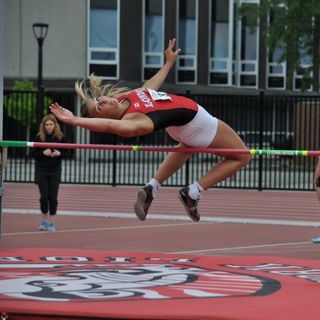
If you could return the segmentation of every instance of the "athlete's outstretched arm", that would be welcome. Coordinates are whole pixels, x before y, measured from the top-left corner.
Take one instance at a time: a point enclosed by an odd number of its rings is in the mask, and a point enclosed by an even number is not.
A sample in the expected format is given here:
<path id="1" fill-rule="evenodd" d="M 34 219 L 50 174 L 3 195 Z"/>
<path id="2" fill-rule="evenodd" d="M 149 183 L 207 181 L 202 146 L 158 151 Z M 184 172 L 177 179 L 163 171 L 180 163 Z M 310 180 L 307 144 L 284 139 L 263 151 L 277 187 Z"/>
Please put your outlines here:
<path id="1" fill-rule="evenodd" d="M 179 49 L 174 49 L 176 43 L 176 39 L 171 39 L 173 40 L 169 40 L 168 48 L 165 51 L 166 60 L 164 65 L 162 67 L 152 78 L 148 80 L 144 83 L 143 87 L 151 89 L 157 90 L 161 87 L 165 80 L 171 68 L 174 64 L 178 55 L 179 54 L 181 50 Z"/>
<path id="2" fill-rule="evenodd" d="M 49 106 L 51 112 L 61 121 L 74 126 L 78 126 L 87 129 L 91 131 L 100 132 L 110 133 L 125 137 L 132 137 L 144 135 L 153 132 L 154 128 L 153 122 L 147 117 L 143 116 L 137 119 L 123 119 L 119 120 L 103 118 L 85 118 L 76 116 L 69 110 L 64 108 L 57 103 L 54 103 Z"/>

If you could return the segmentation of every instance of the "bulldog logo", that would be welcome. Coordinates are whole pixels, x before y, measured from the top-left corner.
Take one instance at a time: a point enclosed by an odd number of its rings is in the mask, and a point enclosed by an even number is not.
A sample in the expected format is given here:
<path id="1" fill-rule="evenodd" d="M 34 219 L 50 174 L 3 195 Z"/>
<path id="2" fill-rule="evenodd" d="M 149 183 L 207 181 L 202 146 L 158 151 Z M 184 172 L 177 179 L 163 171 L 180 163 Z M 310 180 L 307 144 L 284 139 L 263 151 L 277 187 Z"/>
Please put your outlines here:
<path id="1" fill-rule="evenodd" d="M 177 264 L 147 264 L 143 263 L 115 264 L 51 264 L 35 265 L 28 263 L 23 265 L 19 265 L 15 271 L 8 274 L 2 269 L 0 281 L 0 299 L 21 299 L 58 302 L 87 300 L 92 301 L 113 300 L 156 299 L 220 298 L 271 294 L 280 288 L 280 283 L 276 280 L 259 276 L 213 269 Z"/>

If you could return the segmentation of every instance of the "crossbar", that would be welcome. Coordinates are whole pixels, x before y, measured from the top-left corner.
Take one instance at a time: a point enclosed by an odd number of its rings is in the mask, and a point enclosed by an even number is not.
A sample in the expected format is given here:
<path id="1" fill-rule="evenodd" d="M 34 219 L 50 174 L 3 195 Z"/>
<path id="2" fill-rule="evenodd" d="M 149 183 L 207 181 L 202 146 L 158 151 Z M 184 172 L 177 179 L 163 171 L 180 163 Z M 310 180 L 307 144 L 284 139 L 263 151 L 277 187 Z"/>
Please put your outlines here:
<path id="1" fill-rule="evenodd" d="M 178 147 L 156 146 L 123 145 L 97 144 L 88 144 L 66 143 L 52 143 L 40 142 L 18 141 L 2 140 L 4 141 L 0 141 L 0 147 L 19 147 L 24 148 L 31 147 L 46 148 L 79 149 L 113 150 L 132 151 L 155 152 L 173 152 L 196 153 L 206 153 L 218 155 L 246 154 L 255 155 L 269 155 L 292 156 L 320 156 L 320 151 L 314 150 L 285 150 L 263 149 L 252 149 L 246 148 L 242 149 L 206 148 Z"/>

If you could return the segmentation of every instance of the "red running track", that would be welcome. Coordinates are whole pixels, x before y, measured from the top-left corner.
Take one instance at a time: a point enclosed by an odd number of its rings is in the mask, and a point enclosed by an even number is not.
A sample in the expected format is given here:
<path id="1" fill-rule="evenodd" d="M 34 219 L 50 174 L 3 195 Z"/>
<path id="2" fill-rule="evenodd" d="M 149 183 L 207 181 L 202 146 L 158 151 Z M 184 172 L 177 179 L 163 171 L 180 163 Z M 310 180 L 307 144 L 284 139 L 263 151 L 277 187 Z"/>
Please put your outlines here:
<path id="1" fill-rule="evenodd" d="M 132 209 L 138 187 L 118 187 L 83 185 L 61 185 L 59 197 L 59 211 L 57 217 L 58 231 L 55 233 L 39 232 L 37 228 L 40 221 L 38 191 L 34 184 L 16 184 L 6 183 L 3 201 L 2 232 L 2 248 L 40 247 L 55 248 L 69 247 L 113 250 L 152 251 L 166 253 L 188 253 L 204 255 L 262 255 L 309 259 L 319 259 L 319 246 L 310 242 L 311 237 L 320 236 L 320 206 L 314 192 L 287 192 L 215 189 L 207 190 L 200 202 L 200 210 L 202 222 L 196 223 L 188 218 L 177 196 L 177 188 L 162 188 L 155 199 L 145 223 L 137 220 Z"/>

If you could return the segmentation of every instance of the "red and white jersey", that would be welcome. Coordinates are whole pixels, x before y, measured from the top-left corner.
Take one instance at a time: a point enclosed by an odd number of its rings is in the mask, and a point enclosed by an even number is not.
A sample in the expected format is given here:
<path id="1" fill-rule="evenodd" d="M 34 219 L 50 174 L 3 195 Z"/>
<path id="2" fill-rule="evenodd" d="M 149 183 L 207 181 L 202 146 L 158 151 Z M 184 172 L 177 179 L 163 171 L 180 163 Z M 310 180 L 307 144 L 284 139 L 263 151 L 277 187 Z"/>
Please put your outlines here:
<path id="1" fill-rule="evenodd" d="M 124 114 L 137 113 L 135 112 L 146 114 L 151 119 L 154 124 L 154 131 L 173 126 L 182 126 L 188 123 L 196 116 L 199 107 L 196 102 L 188 98 L 181 96 L 169 94 L 166 93 L 144 88 L 139 88 L 126 95 L 119 97 L 118 101 L 125 99 L 130 101 L 130 105 Z"/>

